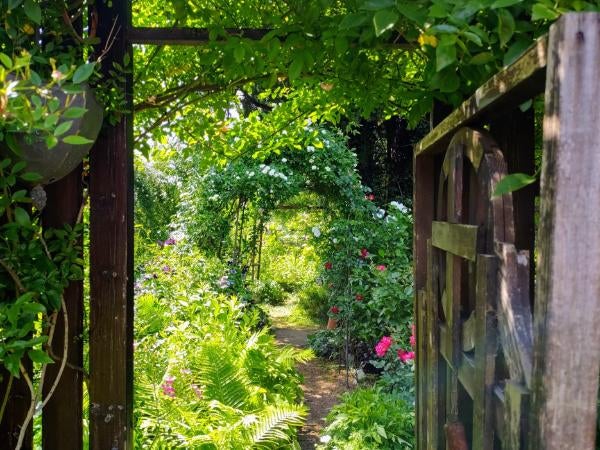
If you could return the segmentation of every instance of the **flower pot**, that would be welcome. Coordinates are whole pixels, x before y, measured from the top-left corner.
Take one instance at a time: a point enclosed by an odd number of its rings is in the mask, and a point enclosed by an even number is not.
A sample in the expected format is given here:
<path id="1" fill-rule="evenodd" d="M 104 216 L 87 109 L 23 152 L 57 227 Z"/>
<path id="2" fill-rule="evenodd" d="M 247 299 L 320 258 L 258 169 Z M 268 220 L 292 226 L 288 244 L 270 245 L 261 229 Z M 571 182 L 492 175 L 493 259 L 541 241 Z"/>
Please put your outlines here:
<path id="1" fill-rule="evenodd" d="M 338 320 L 334 318 L 329 318 L 328 321 L 327 325 L 327 329 L 331 330 L 336 328 Z"/>
<path id="2" fill-rule="evenodd" d="M 41 175 L 42 179 L 38 184 L 50 184 L 64 177 L 77 167 L 88 153 L 93 143 L 77 145 L 69 144 L 60 141 L 55 147 L 48 149 L 44 141 L 40 139 L 34 139 L 31 143 L 31 137 L 23 134 L 16 137 L 16 141 L 21 151 L 20 158 L 27 163 L 27 170 Z M 92 141 L 96 140 L 100 131 L 103 119 L 103 109 L 96 100 L 93 90 L 87 85 L 82 85 L 83 93 L 71 94 L 72 98 L 71 107 L 80 107 L 88 109 L 81 118 L 71 119 L 73 123 L 67 134 L 78 134 Z M 60 87 L 56 86 L 51 93 L 60 101 L 61 107 L 64 107 L 67 95 Z M 69 119 L 61 119 L 59 123 Z"/>

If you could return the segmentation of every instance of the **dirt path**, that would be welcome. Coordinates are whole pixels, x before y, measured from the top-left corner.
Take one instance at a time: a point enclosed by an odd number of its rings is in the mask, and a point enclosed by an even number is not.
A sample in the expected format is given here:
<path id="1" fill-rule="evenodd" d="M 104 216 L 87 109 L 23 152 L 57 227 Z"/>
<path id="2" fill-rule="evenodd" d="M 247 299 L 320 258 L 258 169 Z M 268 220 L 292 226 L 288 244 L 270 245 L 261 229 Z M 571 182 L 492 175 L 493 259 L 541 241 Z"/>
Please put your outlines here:
<path id="1" fill-rule="evenodd" d="M 299 366 L 298 370 L 304 375 L 304 382 L 302 386 L 305 398 L 305 402 L 309 408 L 309 414 L 307 422 L 298 435 L 299 442 L 303 450 L 312 450 L 319 441 L 319 435 L 325 423 L 324 419 L 332 406 L 338 403 L 338 398 L 340 394 L 348 390 L 345 381 L 345 372 L 339 369 L 336 363 L 319 358 L 314 359 Z M 273 329 L 278 342 L 300 348 L 308 348 L 307 336 L 317 330 L 286 327 Z"/>

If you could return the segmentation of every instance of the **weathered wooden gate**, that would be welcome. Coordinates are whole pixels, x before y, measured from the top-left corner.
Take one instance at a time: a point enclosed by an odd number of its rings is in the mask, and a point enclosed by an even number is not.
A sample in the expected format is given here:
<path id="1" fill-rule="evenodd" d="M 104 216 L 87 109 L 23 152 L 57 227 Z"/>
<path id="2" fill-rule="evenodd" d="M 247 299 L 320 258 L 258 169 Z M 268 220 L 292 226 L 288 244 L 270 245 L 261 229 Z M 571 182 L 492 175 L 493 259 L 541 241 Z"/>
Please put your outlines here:
<path id="1" fill-rule="evenodd" d="M 600 350 L 600 327 L 596 326 L 600 302 L 600 154 L 600 14 L 569 14 L 558 20 L 549 33 L 515 62 L 483 85 L 469 100 L 438 124 L 415 148 L 415 264 L 417 335 L 417 429 L 419 449 L 594 449 Z M 492 196 L 496 185 L 508 172 L 534 173 L 534 119 L 532 107 L 523 113 L 523 103 L 543 92 L 545 79 L 544 137 L 538 233 L 534 227 L 536 185 L 503 196 Z"/>

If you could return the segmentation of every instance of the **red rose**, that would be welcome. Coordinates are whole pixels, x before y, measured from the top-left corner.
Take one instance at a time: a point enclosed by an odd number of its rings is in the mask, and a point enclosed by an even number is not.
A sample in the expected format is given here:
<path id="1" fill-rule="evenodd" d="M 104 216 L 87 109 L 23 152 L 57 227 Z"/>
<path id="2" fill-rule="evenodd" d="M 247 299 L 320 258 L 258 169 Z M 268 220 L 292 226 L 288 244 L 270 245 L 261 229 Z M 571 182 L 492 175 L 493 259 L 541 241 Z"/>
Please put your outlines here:
<path id="1" fill-rule="evenodd" d="M 366 258 L 369 256 L 369 253 L 367 249 L 366 248 L 362 248 L 360 251 L 361 258 L 365 259 Z"/>
<path id="2" fill-rule="evenodd" d="M 337 306 L 332 306 L 330 310 L 332 314 L 338 314 L 340 310 L 339 309 Z"/>
<path id="3" fill-rule="evenodd" d="M 333 268 L 333 264 L 329 261 L 325 263 L 324 266 L 326 270 L 331 270 Z"/>
<path id="4" fill-rule="evenodd" d="M 355 297 L 356 301 L 360 301 L 364 300 L 364 296 L 360 294 L 356 294 Z"/>

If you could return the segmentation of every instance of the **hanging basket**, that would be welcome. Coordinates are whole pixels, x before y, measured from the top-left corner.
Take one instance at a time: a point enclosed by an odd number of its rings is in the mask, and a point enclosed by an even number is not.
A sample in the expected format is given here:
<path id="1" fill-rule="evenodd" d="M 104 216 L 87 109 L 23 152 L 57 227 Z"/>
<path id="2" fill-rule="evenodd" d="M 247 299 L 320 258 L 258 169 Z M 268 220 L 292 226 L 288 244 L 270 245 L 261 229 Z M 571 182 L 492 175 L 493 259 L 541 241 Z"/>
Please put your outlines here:
<path id="1" fill-rule="evenodd" d="M 338 320 L 334 318 L 329 318 L 327 324 L 327 329 L 332 330 L 336 328 Z"/>
<path id="2" fill-rule="evenodd" d="M 38 173 L 42 178 L 39 184 L 50 184 L 66 176 L 78 166 L 89 152 L 94 142 L 78 145 L 68 144 L 61 141 L 55 147 L 48 149 L 44 141 L 39 139 L 31 142 L 31 137 L 23 134 L 16 137 L 16 141 L 21 153 L 19 157 L 27 163 L 27 170 Z M 103 119 L 103 108 L 98 104 L 93 91 L 88 85 L 82 85 L 82 93 L 71 94 L 72 99 L 69 107 L 81 107 L 87 110 L 82 117 L 74 119 L 68 134 L 77 134 L 92 141 L 96 140 L 100 131 Z M 52 89 L 53 96 L 59 100 L 61 107 L 64 107 L 67 95 L 58 85 Z M 59 124 L 66 121 L 62 118 Z"/>

